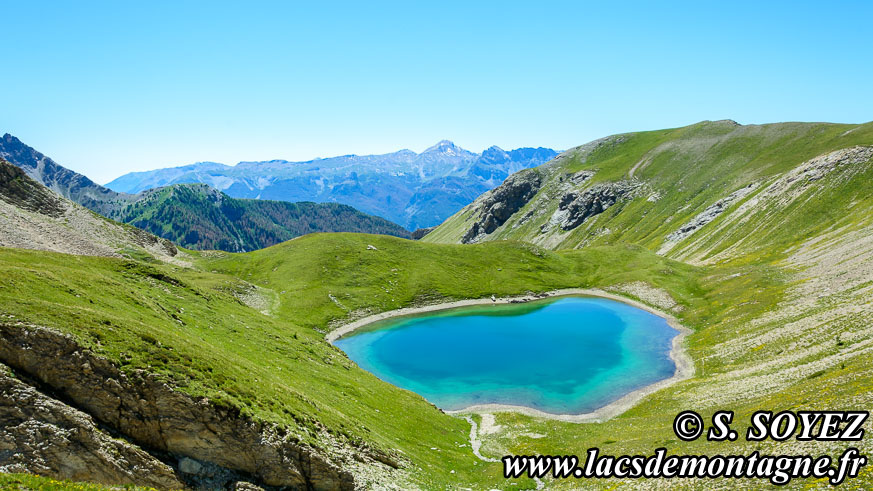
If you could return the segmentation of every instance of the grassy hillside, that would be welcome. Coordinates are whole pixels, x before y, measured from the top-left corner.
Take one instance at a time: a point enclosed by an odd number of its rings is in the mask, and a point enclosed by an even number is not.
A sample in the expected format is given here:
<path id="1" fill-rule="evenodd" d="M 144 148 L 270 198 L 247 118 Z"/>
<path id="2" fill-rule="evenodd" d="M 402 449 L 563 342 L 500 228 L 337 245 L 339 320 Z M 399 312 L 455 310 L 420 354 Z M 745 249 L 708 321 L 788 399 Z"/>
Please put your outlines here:
<path id="1" fill-rule="evenodd" d="M 790 368 L 773 362 L 782 354 L 778 342 L 724 356 L 718 345 L 762 335 L 760 320 L 772 315 L 785 300 L 791 275 L 771 265 L 749 265 L 700 268 L 665 259 L 637 246 L 591 247 L 574 251 L 551 252 L 525 243 L 499 242 L 465 246 L 428 244 L 387 237 L 350 234 L 314 234 L 259 251 L 244 254 L 210 253 L 198 256 L 194 270 L 107 258 L 76 257 L 9 249 L 0 250 L 0 293 L 4 298 L 4 315 L 61 329 L 128 370 L 142 368 L 157 373 L 184 392 L 233 407 L 256 419 L 281 423 L 297 438 L 316 446 L 342 445 L 384 453 L 401 462 L 405 471 L 384 471 L 380 478 L 433 489 L 461 484 L 481 489 L 504 485 L 500 467 L 473 458 L 468 445 L 469 425 L 462 419 L 446 415 L 417 396 L 382 382 L 357 367 L 322 338 L 332 321 L 417 303 L 573 287 L 619 287 L 641 281 L 668 292 L 679 304 L 677 316 L 696 332 L 689 339 L 689 349 L 698 366 L 698 377 L 654 394 L 628 412 L 605 424 L 570 424 L 505 413 L 496 417 L 503 430 L 485 439 L 485 454 L 579 452 L 597 444 L 612 451 L 646 451 L 666 444 L 673 451 L 742 451 L 743 443 L 679 445 L 669 428 L 672 416 L 689 406 L 707 412 L 723 406 L 725 396 L 738 397 L 737 385 L 746 391 L 727 406 L 744 416 L 755 408 L 842 407 L 846 401 L 866 402 L 873 384 L 870 356 L 863 339 L 843 334 L 839 345 L 829 334 L 823 350 L 791 361 Z M 731 372 L 763 363 L 767 368 L 751 370 L 738 380 Z M 762 378 L 788 382 L 752 391 Z M 849 334 L 860 327 L 847 322 L 839 328 Z M 780 372 L 787 367 L 798 373 L 789 378 Z M 832 360 L 841 351 L 852 355 Z"/>
<path id="2" fill-rule="evenodd" d="M 241 251 L 260 249 L 303 235 L 316 232 L 364 232 L 405 237 L 410 236 L 408 231 L 387 220 L 363 213 L 349 206 L 336 203 L 289 202 L 232 198 L 205 185 L 189 184 L 170 186 L 142 193 L 137 201 L 109 216 L 167 239 L 183 247 L 194 249 Z"/>
<path id="3" fill-rule="evenodd" d="M 501 226 L 481 240 L 513 239 L 530 241 L 552 249 L 569 249 L 588 245 L 637 244 L 656 251 L 663 247 L 668 236 L 714 203 L 749 185 L 757 186 L 752 193 L 730 204 L 735 206 L 753 198 L 781 176 L 809 160 L 836 150 L 862 145 L 873 145 L 873 123 L 850 125 L 819 123 L 788 123 L 740 126 L 731 121 L 701 122 L 684 128 L 617 135 L 569 150 L 556 159 L 536 169 L 544 181 L 538 192 Z M 775 250 L 788 244 L 787 237 L 804 238 L 816 233 L 814 222 L 828 219 L 820 215 L 830 213 L 835 217 L 851 201 L 867 192 L 865 175 L 854 175 L 850 183 L 836 177 L 829 186 L 816 185 L 813 192 L 822 203 L 810 203 L 806 198 L 798 199 L 792 209 L 777 209 L 773 199 L 762 201 L 754 212 L 772 219 L 765 234 L 755 234 L 756 248 Z M 549 222 L 558 211 L 562 197 L 572 192 L 583 192 L 601 183 L 632 182 L 638 186 L 633 194 L 568 231 Z M 700 260 L 720 252 L 738 239 L 757 231 L 751 223 L 731 228 L 733 235 L 720 235 L 688 251 L 687 244 L 714 229 L 717 224 L 711 223 L 676 245 L 668 254 Z M 473 203 L 425 237 L 428 242 L 457 243 L 481 214 Z M 573 182 L 573 176 L 590 171 L 592 176 L 578 184 Z M 797 206 L 807 206 L 809 210 L 797 210 Z"/>
<path id="4" fill-rule="evenodd" d="M 861 410 L 873 404 L 873 224 L 871 125 L 790 124 L 741 127 L 728 121 L 613 137 L 571 151 L 546 166 L 524 173 L 518 182 L 537 183 L 537 190 L 501 225 L 472 244 L 432 243 L 459 241 L 483 214 L 499 219 L 500 211 L 481 206 L 496 195 L 517 202 L 524 193 L 498 191 L 486 196 L 426 237 L 431 243 L 363 234 L 312 234 L 250 253 L 191 252 L 190 267 L 126 259 L 75 256 L 0 248 L 0 322 L 23 321 L 61 329 L 130 372 L 139 368 L 155 373 L 184 393 L 208 399 L 257 420 L 277 423 L 302 442 L 338 455 L 349 449 L 364 455 L 380 455 L 401 465 L 398 471 L 381 464 L 344 461 L 363 485 L 452 489 L 531 488 L 531 480 L 504 481 L 500 464 L 482 462 L 471 453 L 468 422 L 445 414 L 418 396 L 385 383 L 361 369 L 323 339 L 326 332 L 345 321 L 396 308 L 458 299 L 520 294 L 572 287 L 601 288 L 652 303 L 651 290 L 677 304 L 664 306 L 692 331 L 685 344 L 695 366 L 695 376 L 650 395 L 626 412 L 605 423 L 573 424 L 510 413 L 472 416 L 490 430 L 479 434 L 484 456 L 580 454 L 595 446 L 610 454 L 651 453 L 658 447 L 685 454 L 841 454 L 845 442 L 679 442 L 672 431 L 672 420 L 681 410 L 694 409 L 706 418 L 718 409 L 735 410 L 737 430 L 744 429 L 753 410 Z M 554 213 L 592 189 L 600 190 L 593 203 L 603 205 L 615 189 L 632 190 L 573 228 L 563 231 Z M 544 480 L 547 487 L 614 486 L 631 483 Z M 740 482 L 686 481 L 691 487 L 738 486 Z M 853 486 L 870 487 L 873 474 L 867 467 Z M 856 442 L 863 454 L 873 450 L 869 442 Z M 743 481 L 742 487 L 764 487 L 765 482 Z"/>
<path id="5" fill-rule="evenodd" d="M 62 199 L 57 195 L 31 179 L 19 168 L 0 158 L 0 199 L 19 209 L 56 217 L 62 215 L 65 210 Z"/>
<path id="6" fill-rule="evenodd" d="M 695 269 L 666 261 L 638 248 L 594 249 L 557 254 L 522 244 L 493 244 L 474 246 L 430 245 L 387 237 L 343 234 L 316 234 L 249 254 L 210 254 L 199 259 L 199 269 L 186 269 L 103 258 L 75 257 L 10 249 L 0 249 L 0 294 L 6 300 L 2 311 L 18 320 L 55 327 L 75 335 L 83 343 L 129 370 L 141 368 L 157 373 L 184 392 L 232 406 L 257 419 L 284 424 L 304 442 L 325 446 L 330 438 L 358 447 L 372 447 L 424 471 L 403 477 L 426 487 L 464 481 L 478 488 L 500 484 L 500 470 L 495 466 L 487 472 L 466 446 L 470 426 L 463 420 L 445 415 L 418 396 L 396 388 L 355 367 L 342 353 L 322 340 L 330 320 L 344 318 L 350 310 L 382 311 L 418 301 L 477 297 L 582 286 L 603 286 L 617 282 L 644 281 L 670 288 L 687 303 L 700 296 Z M 267 315 L 237 299 L 252 293 L 265 299 Z"/>
<path id="7" fill-rule="evenodd" d="M 118 489 L 117 487 L 92 484 L 85 482 L 77 482 L 69 480 L 57 480 L 36 475 L 20 473 L 0 473 L 0 487 L 7 489 L 32 490 L 49 491 L 71 489 L 83 491 L 100 491 L 108 489 Z M 124 489 L 137 491 L 153 489 L 134 486 L 125 486 Z"/>
<path id="8" fill-rule="evenodd" d="M 684 128 L 613 136 L 572 150 L 546 165 L 508 181 L 507 189 L 521 182 L 542 182 L 536 193 L 492 232 L 474 237 L 481 243 L 499 243 L 504 239 L 526 240 L 545 248 L 562 250 L 633 244 L 687 264 L 704 265 L 699 303 L 680 315 L 695 331 L 687 340 L 698 371 L 693 379 L 659 392 L 617 419 L 598 425 L 574 425 L 509 414 L 497 414 L 496 421 L 504 430 L 486 439 L 484 450 L 490 454 L 562 454 L 595 446 L 613 454 L 632 452 L 648 453 L 662 445 L 675 452 L 708 454 L 749 453 L 755 450 L 783 453 L 839 454 L 846 445 L 789 441 L 781 444 L 678 442 L 669 424 L 678 411 L 693 408 L 707 417 L 718 409 L 732 409 L 743 426 L 755 410 L 847 409 L 868 407 L 873 400 L 873 381 L 870 319 L 873 312 L 873 196 L 869 189 L 873 170 L 873 124 L 851 125 L 794 123 L 746 126 L 725 121 L 701 123 Z M 495 190 L 453 217 L 423 239 L 433 243 L 462 241 L 472 226 L 497 216 L 487 206 L 513 194 Z M 588 216 L 570 230 L 561 227 L 572 208 L 565 204 L 589 193 Z M 595 205 L 605 195 L 591 190 L 618 189 L 616 183 L 634 189 L 602 210 Z M 858 485 L 870 485 L 871 473 L 865 470 Z M 557 487 L 574 488 L 573 481 L 553 482 Z M 862 452 L 871 450 L 862 442 Z"/>

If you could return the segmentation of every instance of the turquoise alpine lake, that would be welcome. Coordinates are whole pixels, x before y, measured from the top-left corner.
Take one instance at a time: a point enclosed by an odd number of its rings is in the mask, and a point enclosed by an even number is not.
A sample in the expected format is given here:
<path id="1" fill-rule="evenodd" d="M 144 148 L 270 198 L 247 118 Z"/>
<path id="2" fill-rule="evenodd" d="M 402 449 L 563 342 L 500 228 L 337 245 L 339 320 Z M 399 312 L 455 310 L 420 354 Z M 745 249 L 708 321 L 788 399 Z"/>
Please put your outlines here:
<path id="1" fill-rule="evenodd" d="M 594 411 L 633 391 L 673 376 L 677 366 L 670 357 L 673 338 L 679 333 L 663 318 L 641 309 L 611 299 L 571 296 L 525 303 L 473 306 L 387 319 L 367 326 L 337 340 L 335 344 L 361 367 L 387 382 L 417 393 L 444 410 L 457 410 L 483 404 L 523 406 L 554 414 L 579 414 Z"/>

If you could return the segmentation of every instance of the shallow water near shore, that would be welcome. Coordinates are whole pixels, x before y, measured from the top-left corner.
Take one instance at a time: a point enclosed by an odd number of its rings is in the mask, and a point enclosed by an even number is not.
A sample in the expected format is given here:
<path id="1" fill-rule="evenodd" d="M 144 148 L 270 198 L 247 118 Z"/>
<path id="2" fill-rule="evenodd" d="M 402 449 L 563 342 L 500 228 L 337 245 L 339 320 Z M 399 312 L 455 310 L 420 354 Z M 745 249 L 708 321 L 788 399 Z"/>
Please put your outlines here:
<path id="1" fill-rule="evenodd" d="M 574 296 L 517 304 L 474 306 L 388 319 L 370 325 L 337 340 L 335 344 L 360 366 L 385 381 L 417 393 L 444 410 L 457 410 L 480 404 L 496 404 L 522 406 L 553 414 L 579 414 L 594 411 L 633 391 L 672 376 L 676 368 L 670 356 L 672 339 L 678 334 L 663 318 L 638 308 L 610 299 Z"/>

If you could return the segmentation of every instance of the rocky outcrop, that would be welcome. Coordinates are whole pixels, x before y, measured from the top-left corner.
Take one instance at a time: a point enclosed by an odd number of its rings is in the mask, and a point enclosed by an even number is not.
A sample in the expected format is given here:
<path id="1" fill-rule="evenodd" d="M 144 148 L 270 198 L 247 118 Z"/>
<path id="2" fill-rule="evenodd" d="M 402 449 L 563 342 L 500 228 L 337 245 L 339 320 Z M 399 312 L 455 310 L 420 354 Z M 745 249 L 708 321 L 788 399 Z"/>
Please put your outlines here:
<path id="1" fill-rule="evenodd" d="M 689 236 L 702 227 L 712 221 L 724 212 L 730 205 L 746 196 L 757 188 L 758 183 L 752 183 L 715 202 L 678 229 L 667 236 L 665 242 L 669 244 L 678 242 Z"/>
<path id="2" fill-rule="evenodd" d="M 184 264 L 183 256 L 172 243 L 142 230 L 106 219 L 62 197 L 31 178 L 19 167 L 0 159 L 0 225 L 0 246 L 44 250 L 83 255 L 121 257 L 136 250 L 163 261 Z"/>
<path id="3" fill-rule="evenodd" d="M 480 241 L 484 236 L 493 232 L 502 225 L 515 213 L 534 197 L 542 184 L 542 178 L 538 172 L 533 171 L 515 173 L 505 180 L 502 184 L 479 199 L 474 205 L 474 215 L 479 217 L 467 231 L 461 239 L 461 243 L 474 243 Z"/>
<path id="4" fill-rule="evenodd" d="M 15 137 L 7 133 L 0 140 L 0 158 L 5 160 L 21 168 L 30 178 L 43 185 L 50 190 L 68 199 L 105 216 L 110 216 L 113 211 L 135 199 L 132 195 L 116 192 L 99 185 L 82 175 L 65 168 L 39 152 L 28 146 Z"/>
<path id="5" fill-rule="evenodd" d="M 151 374 L 141 371 L 123 373 L 111 362 L 78 345 L 73 338 L 47 328 L 20 323 L 0 322 L 0 361 L 50 388 L 77 408 L 145 449 L 170 455 L 177 460 L 177 466 L 188 481 L 209 483 L 206 487 L 217 485 L 215 476 L 251 476 L 246 480 L 255 484 L 300 489 L 354 489 L 352 475 L 340 469 L 316 449 L 293 440 L 279 427 L 250 420 L 232 408 L 218 406 L 205 399 L 195 399 L 173 389 Z M 185 470 L 196 474 L 185 475 Z M 222 486 L 233 484 L 225 481 Z"/>
<path id="6" fill-rule="evenodd" d="M 752 194 L 761 184 L 757 182 L 752 183 L 715 202 L 678 229 L 666 236 L 658 254 L 666 254 L 675 248 L 678 244 L 727 211 L 732 205 L 739 203 L 717 227 L 721 228 L 732 221 L 746 219 L 747 214 L 767 209 L 772 206 L 786 206 L 806 192 L 813 184 L 831 174 L 835 174 L 840 179 L 847 179 L 865 168 L 860 165 L 873 159 L 873 146 L 856 146 L 830 152 L 804 162 L 777 178 L 757 193 Z"/>
<path id="7" fill-rule="evenodd" d="M 557 226 L 566 231 L 572 230 L 582 224 L 589 218 L 601 213 L 621 200 L 631 197 L 634 191 L 642 185 L 641 181 L 631 180 L 614 182 L 598 183 L 583 191 L 571 191 L 561 196 L 558 208 L 548 222 L 540 231 L 544 232 L 553 226 Z"/>
<path id="8" fill-rule="evenodd" d="M 838 150 L 810 159 L 789 171 L 762 191 L 763 198 L 778 198 L 786 201 L 792 199 L 804 191 L 808 185 L 823 178 L 835 170 L 842 167 L 854 167 L 873 159 L 873 146 L 857 146 Z"/>
<path id="9" fill-rule="evenodd" d="M 93 418 L 86 414 L 42 393 L 32 386 L 14 377 L 8 368 L 0 364 L 0 472 L 24 472 L 77 481 L 86 480 L 110 485 L 137 484 L 164 489 L 182 489 L 186 485 L 177 477 L 171 467 L 126 441 L 114 438 L 99 429 Z"/>
<path id="10" fill-rule="evenodd" d="M 26 175 L 23 170 L 0 158 L 0 199 L 25 210 L 43 214 L 53 218 L 57 218 L 63 215 L 66 209 L 62 199 L 51 191 L 35 182 Z"/>
<path id="11" fill-rule="evenodd" d="M 580 186 L 592 177 L 593 177 L 595 173 L 589 170 L 583 170 L 572 174 L 568 174 L 562 177 L 560 181 L 576 186 Z"/>
<path id="12" fill-rule="evenodd" d="M 411 240 L 419 240 L 435 229 L 437 227 L 433 227 L 421 228 L 417 229 L 411 233 Z"/>

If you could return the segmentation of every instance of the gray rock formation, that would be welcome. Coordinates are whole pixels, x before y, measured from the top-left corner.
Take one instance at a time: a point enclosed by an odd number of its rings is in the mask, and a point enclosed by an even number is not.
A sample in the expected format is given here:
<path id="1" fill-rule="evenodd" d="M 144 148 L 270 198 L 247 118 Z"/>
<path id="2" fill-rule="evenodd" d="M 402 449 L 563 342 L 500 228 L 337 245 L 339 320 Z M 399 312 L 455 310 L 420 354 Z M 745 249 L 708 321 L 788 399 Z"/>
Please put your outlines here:
<path id="1" fill-rule="evenodd" d="M 299 489 L 354 489 L 352 474 L 340 469 L 318 450 L 293 440 L 279 427 L 256 422 L 242 416 L 234 409 L 217 406 L 204 399 L 196 400 L 172 388 L 146 372 L 123 373 L 111 362 L 78 345 L 73 338 L 44 327 L 0 321 L 0 361 L 53 390 L 61 397 L 144 449 L 174 456 L 185 470 L 204 474 L 185 476 L 196 482 L 206 482 L 211 487 L 216 476 L 252 476 L 248 480 L 254 484 Z"/>
<path id="2" fill-rule="evenodd" d="M 78 481 L 86 480 L 109 485 L 136 484 L 165 489 L 185 488 L 185 484 L 177 477 L 171 467 L 126 441 L 114 438 L 100 430 L 92 417 L 44 394 L 21 380 L 14 378 L 8 367 L 0 364 L 0 472 L 25 472 Z"/>
<path id="3" fill-rule="evenodd" d="M 810 184 L 823 178 L 838 168 L 847 166 L 851 168 L 868 161 L 873 157 L 873 146 L 855 146 L 834 151 L 811 159 L 801 164 L 785 174 L 761 192 L 767 197 L 788 198 L 787 194 L 790 190 L 792 196 L 800 193 Z"/>
<path id="4" fill-rule="evenodd" d="M 678 242 L 689 236 L 702 227 L 712 221 L 724 212 L 730 205 L 746 196 L 758 187 L 758 183 L 752 183 L 744 187 L 717 201 L 666 237 L 666 243 L 673 243 Z"/>
<path id="5" fill-rule="evenodd" d="M 601 213 L 621 200 L 631 197 L 634 191 L 641 186 L 642 182 L 635 180 L 627 180 L 615 182 L 599 183 L 583 191 L 570 191 L 561 197 L 558 208 L 553 215 L 548 223 L 540 230 L 544 232 L 551 226 L 557 225 L 564 231 L 572 230 L 582 224 L 589 218 Z"/>
<path id="6" fill-rule="evenodd" d="M 58 164 L 51 159 L 32 148 L 24 144 L 20 140 L 9 134 L 5 134 L 0 140 L 0 158 L 18 166 L 31 178 L 56 193 L 68 199 L 105 216 L 110 216 L 113 211 L 136 199 L 133 195 L 113 191 L 97 184 L 86 177 Z"/>
<path id="7" fill-rule="evenodd" d="M 476 243 L 484 236 L 493 232 L 507 221 L 511 216 L 525 205 L 537 192 L 542 184 L 542 178 L 538 172 L 533 171 L 515 173 L 508 178 L 498 187 L 479 198 L 474 205 L 474 216 L 479 216 L 462 238 L 461 243 Z"/>
<path id="8" fill-rule="evenodd" d="M 415 240 L 419 240 L 435 229 L 437 227 L 433 227 L 421 228 L 417 229 L 411 233 L 411 239 Z"/>
<path id="9" fill-rule="evenodd" d="M 172 243 L 136 228 L 119 224 L 106 219 L 56 194 L 27 175 L 24 170 L 0 158 L 0 217 L 0 246 L 44 250 L 73 254 L 120 257 L 133 251 L 139 250 L 160 260 L 171 262 L 181 262 L 183 256 Z"/>

